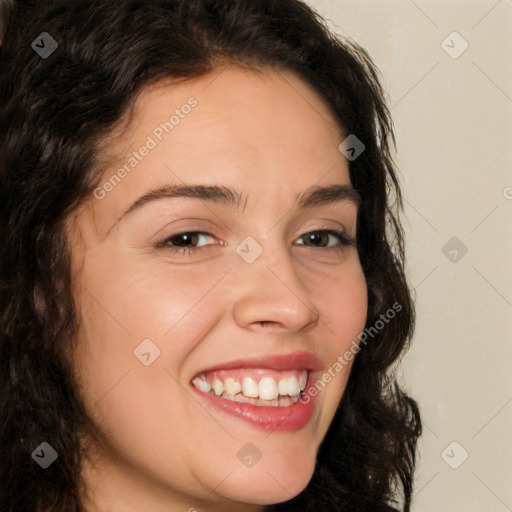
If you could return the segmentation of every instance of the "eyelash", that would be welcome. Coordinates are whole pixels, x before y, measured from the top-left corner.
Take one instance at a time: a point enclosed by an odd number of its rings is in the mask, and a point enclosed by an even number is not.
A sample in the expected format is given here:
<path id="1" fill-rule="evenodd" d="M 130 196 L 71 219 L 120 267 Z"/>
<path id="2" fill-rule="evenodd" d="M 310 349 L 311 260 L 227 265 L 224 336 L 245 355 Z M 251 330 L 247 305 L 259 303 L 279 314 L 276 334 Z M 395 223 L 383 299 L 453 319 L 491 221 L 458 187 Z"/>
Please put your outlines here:
<path id="1" fill-rule="evenodd" d="M 171 240 L 184 235 L 197 234 L 212 236 L 210 233 L 198 231 L 185 231 L 168 237 L 156 244 L 157 249 L 164 249 L 178 255 L 192 255 L 202 248 L 200 247 L 176 247 L 169 244 Z M 305 246 L 314 249 L 321 249 L 338 252 L 342 251 L 344 247 L 356 247 L 356 240 L 350 238 L 342 231 L 322 229 L 308 232 L 300 237 L 299 240 L 311 234 L 325 233 L 325 234 L 334 236 L 339 239 L 340 244 L 333 247 L 317 247 L 319 248 Z M 213 245 L 219 245 L 217 244 L 209 244 L 206 247 Z M 302 246 L 306 244 L 298 244 Z"/>

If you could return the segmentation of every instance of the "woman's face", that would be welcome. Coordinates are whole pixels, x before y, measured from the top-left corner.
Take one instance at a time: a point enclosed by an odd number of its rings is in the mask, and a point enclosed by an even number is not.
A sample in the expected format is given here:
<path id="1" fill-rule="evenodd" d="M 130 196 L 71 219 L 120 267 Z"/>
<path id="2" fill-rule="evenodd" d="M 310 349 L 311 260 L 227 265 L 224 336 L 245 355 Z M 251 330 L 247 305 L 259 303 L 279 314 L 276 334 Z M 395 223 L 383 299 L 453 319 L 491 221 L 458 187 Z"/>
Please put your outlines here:
<path id="1" fill-rule="evenodd" d="M 112 138 L 104 157 L 111 160 L 94 195 L 70 221 L 74 289 L 81 320 L 75 363 L 85 405 L 101 444 L 82 469 L 87 494 L 101 510 L 139 511 L 188 510 L 256 510 L 255 505 L 286 501 L 303 490 L 312 476 L 317 453 L 345 389 L 351 364 L 338 364 L 364 327 L 367 310 L 366 284 L 355 245 L 345 242 L 356 238 L 357 205 L 351 189 L 347 160 L 338 149 L 343 137 L 327 107 L 313 90 L 289 71 L 260 73 L 229 67 L 194 80 L 144 89 L 123 135 Z M 298 401 L 299 389 L 316 384 L 317 394 Z"/>

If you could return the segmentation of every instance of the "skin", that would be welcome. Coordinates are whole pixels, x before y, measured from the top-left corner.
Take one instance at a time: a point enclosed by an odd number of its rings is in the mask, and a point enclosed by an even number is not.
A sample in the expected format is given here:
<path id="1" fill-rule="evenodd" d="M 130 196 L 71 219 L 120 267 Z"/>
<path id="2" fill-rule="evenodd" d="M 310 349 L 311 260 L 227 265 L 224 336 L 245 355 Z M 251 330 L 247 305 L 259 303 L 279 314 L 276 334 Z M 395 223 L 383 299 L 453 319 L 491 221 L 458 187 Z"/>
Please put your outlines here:
<path id="1" fill-rule="evenodd" d="M 74 364 L 84 403 L 96 433 L 82 437 L 90 443 L 82 472 L 86 508 L 91 511 L 242 511 L 262 510 L 262 505 L 285 501 L 304 490 L 313 473 L 316 455 L 339 403 L 349 375 L 349 364 L 316 396 L 314 414 L 308 424 L 299 430 L 269 432 L 197 401 L 189 383 L 200 370 L 236 359 L 308 351 L 318 355 L 326 371 L 363 330 L 367 313 L 367 289 L 356 248 L 342 245 L 335 236 L 322 237 L 308 246 L 304 235 L 322 229 L 342 230 L 355 238 L 357 206 L 347 201 L 300 210 L 295 196 L 316 185 L 350 184 L 348 161 L 337 148 L 344 137 L 327 107 L 313 89 L 289 71 L 257 72 L 231 66 L 193 80 L 172 84 L 163 82 L 141 91 L 126 127 L 115 131 L 100 156 L 107 162 L 100 187 L 147 139 L 154 129 L 192 96 L 199 102 L 103 199 L 89 198 L 69 221 L 75 299 L 81 319 Z M 195 198 L 163 198 L 148 202 L 117 220 L 139 198 L 157 186 L 187 183 L 233 186 L 243 195 L 238 208 Z M 196 241 L 197 253 L 180 255 L 155 244 L 180 232 L 208 232 Z M 249 265 L 234 249 L 249 235 L 264 249 L 261 255 Z M 160 355 L 147 367 L 134 354 L 134 350 L 147 337 L 160 349 Z M 263 454 L 259 462 L 250 469 L 241 464 L 236 453 L 249 441 Z M 340 251 L 326 249 L 324 245 L 340 247 Z"/>

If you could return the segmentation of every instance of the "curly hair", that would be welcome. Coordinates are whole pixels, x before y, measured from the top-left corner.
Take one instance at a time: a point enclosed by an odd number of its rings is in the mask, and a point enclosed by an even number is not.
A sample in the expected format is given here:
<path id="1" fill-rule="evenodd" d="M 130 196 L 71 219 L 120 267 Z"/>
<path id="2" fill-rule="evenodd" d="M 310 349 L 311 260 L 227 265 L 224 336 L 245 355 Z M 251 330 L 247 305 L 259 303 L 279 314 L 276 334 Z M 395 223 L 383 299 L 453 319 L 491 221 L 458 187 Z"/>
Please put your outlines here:
<path id="1" fill-rule="evenodd" d="M 363 199 L 358 215 L 357 249 L 368 287 L 367 329 L 372 326 L 397 302 L 401 312 L 376 332 L 354 360 L 346 390 L 318 453 L 315 472 L 308 486 L 295 499 L 263 508 L 267 511 L 354 511 L 389 512 L 397 509 L 392 499 L 395 487 L 402 487 L 405 512 L 410 510 L 417 439 L 421 434 L 421 421 L 417 405 L 399 386 L 393 369 L 408 346 L 414 327 L 414 307 L 404 270 L 404 235 L 399 215 L 403 203 L 391 151 L 395 145 L 393 126 L 375 66 L 366 51 L 348 39 L 333 35 L 318 14 L 300 0 L 117 0 L 63 1 L 20 5 L 9 37 L 1 49 L 2 78 L 0 84 L 1 123 L 0 212 L 2 233 L 0 251 L 0 512 L 82 512 L 80 470 L 83 453 L 79 433 L 89 424 L 75 382 L 70 361 L 79 319 L 72 296 L 69 244 L 64 231 L 70 213 L 89 197 L 99 181 L 97 161 L 101 141 L 132 106 L 141 89 L 162 79 L 184 80 L 199 77 L 229 62 L 251 69 L 285 69 L 293 71 L 324 99 L 345 135 L 354 134 L 365 144 L 365 151 L 349 164 L 351 183 Z M 42 472 L 30 454 L 44 440 L 58 451 L 60 461 Z M 49 58 L 43 58 L 30 46 L 43 31 L 51 35 L 59 46 Z"/>

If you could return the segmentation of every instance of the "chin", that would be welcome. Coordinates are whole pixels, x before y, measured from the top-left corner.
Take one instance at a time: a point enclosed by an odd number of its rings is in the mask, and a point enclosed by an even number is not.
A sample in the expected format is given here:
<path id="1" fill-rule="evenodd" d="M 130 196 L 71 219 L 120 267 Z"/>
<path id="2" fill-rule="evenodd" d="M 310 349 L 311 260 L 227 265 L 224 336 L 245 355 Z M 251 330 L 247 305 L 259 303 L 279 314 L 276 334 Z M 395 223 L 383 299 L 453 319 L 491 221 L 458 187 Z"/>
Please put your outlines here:
<path id="1" fill-rule="evenodd" d="M 291 465 L 285 460 L 279 461 L 269 461 L 266 466 L 257 467 L 259 464 L 247 471 L 233 473 L 226 481 L 231 487 L 225 491 L 231 500 L 258 505 L 268 505 L 288 501 L 302 492 L 307 486 L 313 474 L 315 467 L 315 460 L 305 462 L 301 466 Z"/>

